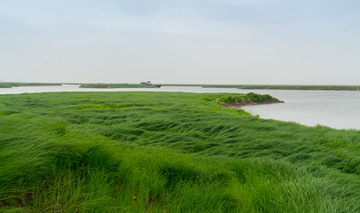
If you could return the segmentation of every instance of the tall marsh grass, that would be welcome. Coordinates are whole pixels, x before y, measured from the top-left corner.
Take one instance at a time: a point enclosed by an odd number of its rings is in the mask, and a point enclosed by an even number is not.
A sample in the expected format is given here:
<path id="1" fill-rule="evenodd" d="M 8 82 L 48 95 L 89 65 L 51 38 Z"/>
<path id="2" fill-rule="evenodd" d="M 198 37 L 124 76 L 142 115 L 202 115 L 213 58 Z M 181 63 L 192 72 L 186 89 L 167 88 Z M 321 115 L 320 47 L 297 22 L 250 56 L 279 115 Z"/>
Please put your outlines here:
<path id="1" fill-rule="evenodd" d="M 53 93 L 10 95 L 0 95 L 0 212 L 7 212 L 345 212 L 360 212 L 360 160 L 359 156 L 360 132 L 353 130 L 336 130 L 321 126 L 308 127 L 292 123 L 259 119 L 243 111 L 223 108 L 215 101 L 224 94 L 159 93 L 145 92 L 113 92 L 109 93 Z"/>

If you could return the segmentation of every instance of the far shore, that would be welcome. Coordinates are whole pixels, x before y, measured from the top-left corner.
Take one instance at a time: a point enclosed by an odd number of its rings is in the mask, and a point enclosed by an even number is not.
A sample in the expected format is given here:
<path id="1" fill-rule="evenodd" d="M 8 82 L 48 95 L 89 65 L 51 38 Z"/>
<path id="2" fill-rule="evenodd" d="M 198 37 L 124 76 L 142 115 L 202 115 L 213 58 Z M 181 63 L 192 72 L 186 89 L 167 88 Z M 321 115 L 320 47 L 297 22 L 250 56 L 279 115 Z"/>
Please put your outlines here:
<path id="1" fill-rule="evenodd" d="M 205 85 L 201 87 L 208 88 L 227 88 L 248 89 L 260 89 L 279 90 L 322 90 L 343 91 L 360 91 L 360 86 L 356 86 L 338 85 Z"/>
<path id="2" fill-rule="evenodd" d="M 323 90 L 342 91 L 360 91 L 360 85 L 254 85 L 256 84 L 251 85 L 247 85 L 219 84 L 160 84 L 158 85 L 165 86 L 196 86 L 206 88 L 226 88 L 247 89 L 259 89 L 280 90 Z"/>
<path id="3" fill-rule="evenodd" d="M 186 87 L 193 86 L 205 88 L 229 88 L 247 90 L 257 89 L 264 90 L 312 90 L 335 91 L 360 91 L 360 85 L 259 85 L 251 84 L 247 85 L 243 84 L 185 84 L 146 84 L 116 83 L 38 83 L 16 82 L 0 82 L 0 88 L 9 88 L 23 86 L 62 86 L 63 84 L 70 85 L 80 85 L 80 88 L 106 88 L 104 89 L 113 88 L 159 88 L 163 86 L 169 86 Z"/>
<path id="4" fill-rule="evenodd" d="M 8 88 L 24 86 L 60 86 L 63 84 L 59 83 L 31 83 L 15 82 L 0 82 L 0 88 Z"/>
<path id="5" fill-rule="evenodd" d="M 136 84 L 120 83 L 116 83 L 112 84 L 108 83 L 93 83 L 89 84 L 82 84 L 81 83 L 80 88 L 105 88 L 103 89 L 110 88 L 157 88 L 161 87 L 159 85 L 147 84 Z"/>

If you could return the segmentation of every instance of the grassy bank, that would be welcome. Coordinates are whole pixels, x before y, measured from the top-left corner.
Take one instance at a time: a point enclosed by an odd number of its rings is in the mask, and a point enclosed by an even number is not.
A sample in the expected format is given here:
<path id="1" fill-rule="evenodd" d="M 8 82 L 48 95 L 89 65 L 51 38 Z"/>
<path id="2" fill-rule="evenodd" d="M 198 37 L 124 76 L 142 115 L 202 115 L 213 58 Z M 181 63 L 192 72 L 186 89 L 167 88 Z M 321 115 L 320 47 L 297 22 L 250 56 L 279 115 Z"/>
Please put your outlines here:
<path id="1" fill-rule="evenodd" d="M 7 88 L 23 86 L 60 86 L 63 84 L 59 83 L 31 83 L 15 82 L 0 82 L 0 88 Z"/>
<path id="2" fill-rule="evenodd" d="M 308 127 L 292 123 L 259 119 L 241 110 L 224 108 L 215 100 L 232 94 L 205 94 L 138 92 L 117 92 L 99 93 L 52 93 L 9 95 L 0 95 L 0 212 L 7 212 L 169 212 L 360 212 L 360 160 L 359 156 L 360 132 L 337 130 L 319 126 Z"/>
<path id="3" fill-rule="evenodd" d="M 80 87 L 83 88 L 158 88 L 161 86 L 155 85 L 137 84 L 130 84 L 124 83 L 116 84 L 98 83 L 92 83 L 88 84 L 81 84 Z"/>

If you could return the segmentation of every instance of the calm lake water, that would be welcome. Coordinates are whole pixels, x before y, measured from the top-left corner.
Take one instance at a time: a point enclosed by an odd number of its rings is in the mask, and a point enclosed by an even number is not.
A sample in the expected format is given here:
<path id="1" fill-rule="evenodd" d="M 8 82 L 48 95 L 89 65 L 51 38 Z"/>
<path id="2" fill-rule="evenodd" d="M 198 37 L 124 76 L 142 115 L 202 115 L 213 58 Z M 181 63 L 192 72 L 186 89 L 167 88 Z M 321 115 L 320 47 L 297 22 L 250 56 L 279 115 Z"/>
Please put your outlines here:
<path id="1" fill-rule="evenodd" d="M 285 103 L 279 104 L 259 105 L 242 107 L 243 109 L 255 115 L 258 115 L 262 118 L 286 121 L 291 121 L 310 126 L 321 125 L 339 129 L 360 129 L 360 91 L 311 91 L 289 90 L 241 90 L 233 88 L 212 88 L 190 87 L 180 87 L 166 86 L 159 88 L 137 88 L 105 89 L 79 88 L 79 85 L 65 85 L 62 86 L 16 87 L 12 88 L 0 88 L 0 94 L 15 94 L 28 93 L 51 92 L 62 92 L 81 91 L 85 92 L 90 91 L 153 91 L 176 92 L 214 93 L 244 93 L 253 92 L 261 94 L 269 94 L 281 100 L 285 101 Z"/>

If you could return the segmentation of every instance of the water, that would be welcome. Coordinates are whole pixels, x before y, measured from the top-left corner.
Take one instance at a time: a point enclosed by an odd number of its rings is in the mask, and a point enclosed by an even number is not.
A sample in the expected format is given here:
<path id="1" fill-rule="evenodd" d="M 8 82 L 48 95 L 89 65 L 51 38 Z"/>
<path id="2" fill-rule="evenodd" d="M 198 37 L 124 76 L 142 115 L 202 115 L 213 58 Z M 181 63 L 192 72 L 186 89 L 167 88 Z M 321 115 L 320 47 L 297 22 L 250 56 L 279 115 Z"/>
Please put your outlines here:
<path id="1" fill-rule="evenodd" d="M 310 126 L 321 125 L 339 129 L 360 129 L 360 91 L 293 91 L 291 90 L 273 91 L 256 90 L 252 91 L 263 94 L 266 93 L 286 102 L 283 104 L 258 105 L 242 107 L 243 109 L 255 115 L 257 114 L 262 118 L 268 118 L 285 121 L 292 121 Z"/>
<path id="2" fill-rule="evenodd" d="M 184 92 L 205 93 L 215 93 L 219 92 L 232 93 L 239 93 L 239 90 L 234 88 L 217 88 L 219 89 L 211 88 L 203 88 L 199 86 L 164 86 L 160 88 L 80 88 L 79 85 L 68 85 L 64 84 L 63 86 L 32 86 L 22 87 L 4 88 L 0 88 L 0 94 L 17 94 L 28 93 L 51 92 L 85 92 L 94 91 L 99 92 L 99 91 L 103 92 L 116 91 L 151 91 L 174 92 Z"/>
<path id="3" fill-rule="evenodd" d="M 282 104 L 256 105 L 243 107 L 243 109 L 255 115 L 258 115 L 262 118 L 269 119 L 273 119 L 285 121 L 291 121 L 310 126 L 321 125 L 339 129 L 360 129 L 360 91 L 311 91 L 289 90 L 241 90 L 233 88 L 213 88 L 165 86 L 160 88 L 128 88 L 106 89 L 84 88 L 79 88 L 79 85 L 65 85 L 61 86 L 40 86 L 26 87 L 0 88 L 0 94 L 15 94 L 28 93 L 51 92 L 69 92 L 106 91 L 152 91 L 175 92 L 215 93 L 244 93 L 253 92 L 261 94 L 269 94 L 286 102 Z"/>

